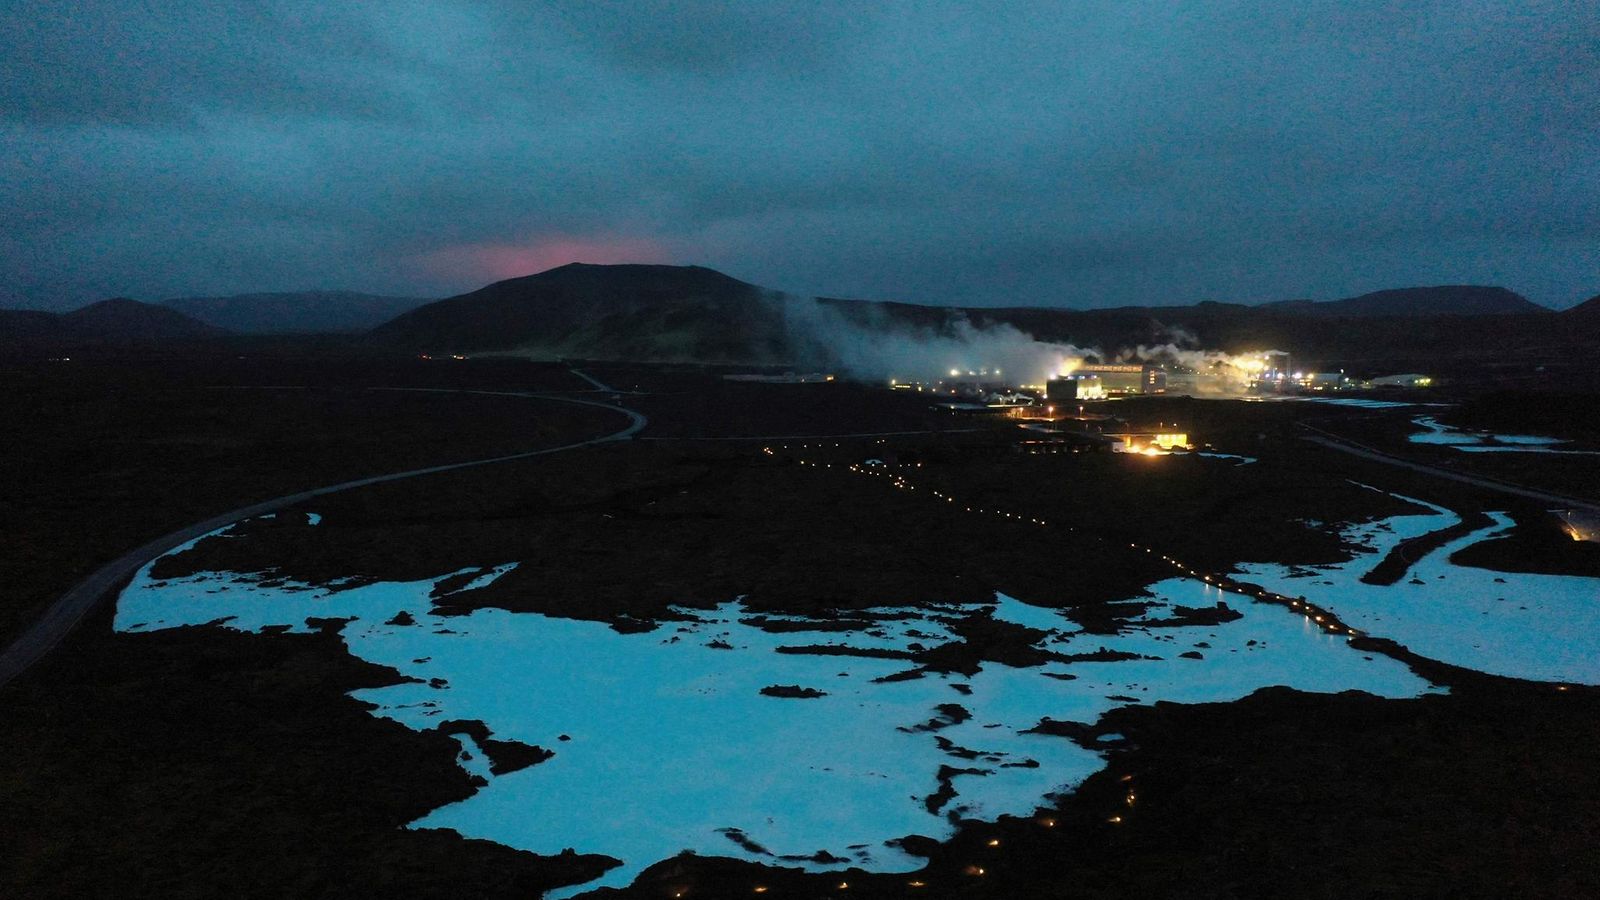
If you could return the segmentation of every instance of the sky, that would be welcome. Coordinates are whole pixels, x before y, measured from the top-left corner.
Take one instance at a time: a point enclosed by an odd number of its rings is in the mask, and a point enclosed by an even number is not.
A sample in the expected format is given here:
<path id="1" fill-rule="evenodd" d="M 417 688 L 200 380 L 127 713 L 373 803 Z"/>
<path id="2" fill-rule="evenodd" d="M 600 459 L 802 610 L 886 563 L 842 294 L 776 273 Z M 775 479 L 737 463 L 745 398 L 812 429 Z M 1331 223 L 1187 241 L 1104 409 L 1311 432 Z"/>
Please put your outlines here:
<path id="1" fill-rule="evenodd" d="M 259 0 L 170 3 L 159 0 L 21 0 L 0 7 L 0 306 L 66 309 L 116 294 L 144 298 L 341 288 L 407 296 L 444 296 L 571 261 L 704 264 L 748 281 L 801 294 L 966 305 L 1101 306 L 1343 297 L 1388 287 L 1456 283 L 1501 284 L 1553 308 L 1600 294 L 1600 16 L 1588 2 L 1235 2 L 721 3 L 686 0 L 324 3 Z"/>

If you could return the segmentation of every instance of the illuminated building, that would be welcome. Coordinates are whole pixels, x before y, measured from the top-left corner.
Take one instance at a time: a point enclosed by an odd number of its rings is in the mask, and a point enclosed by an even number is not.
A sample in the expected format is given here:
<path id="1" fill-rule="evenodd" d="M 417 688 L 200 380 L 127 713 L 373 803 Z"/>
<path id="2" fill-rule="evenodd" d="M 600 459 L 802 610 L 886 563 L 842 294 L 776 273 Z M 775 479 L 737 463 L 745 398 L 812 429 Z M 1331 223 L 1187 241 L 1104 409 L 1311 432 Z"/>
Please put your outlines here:
<path id="1" fill-rule="evenodd" d="M 1578 510 L 1553 510 L 1556 516 L 1562 520 L 1564 532 L 1574 541 L 1587 541 L 1600 543 L 1600 514 Z"/>
<path id="2" fill-rule="evenodd" d="M 1175 449 L 1186 449 L 1189 445 L 1188 434 L 1181 432 L 1158 431 L 1140 432 L 1126 431 L 1107 435 L 1118 442 L 1121 446 L 1112 448 L 1127 453 L 1141 453 L 1149 451 L 1162 452 L 1169 452 Z"/>
<path id="3" fill-rule="evenodd" d="M 1320 391 L 1339 390 L 1346 385 L 1347 380 L 1342 372 L 1314 372 L 1305 374 L 1297 381 L 1300 387 L 1314 391 Z"/>
<path id="4" fill-rule="evenodd" d="M 1257 357 L 1249 360 L 1249 368 L 1253 371 L 1250 386 L 1253 391 L 1281 392 L 1294 387 L 1294 374 L 1291 367 L 1291 356 L 1286 352 L 1273 350 L 1262 353 Z"/>
<path id="5" fill-rule="evenodd" d="M 1061 377 L 1049 379 L 1045 387 L 1044 397 L 1048 401 L 1055 402 L 1077 400 L 1098 400 L 1106 398 L 1106 394 L 1100 377 L 1093 375 L 1086 375 L 1078 371 Z"/>
<path id="6" fill-rule="evenodd" d="M 1377 377 L 1372 379 L 1370 383 L 1373 388 L 1388 387 L 1422 388 L 1429 387 L 1434 383 L 1432 377 L 1423 374 L 1410 373 Z"/>
<path id="7" fill-rule="evenodd" d="M 1164 393 L 1166 389 L 1166 373 L 1159 365 L 1146 364 L 1088 364 L 1078 367 L 1069 377 L 1085 378 L 1090 377 L 1097 378 L 1105 394 L 1111 396 Z"/>

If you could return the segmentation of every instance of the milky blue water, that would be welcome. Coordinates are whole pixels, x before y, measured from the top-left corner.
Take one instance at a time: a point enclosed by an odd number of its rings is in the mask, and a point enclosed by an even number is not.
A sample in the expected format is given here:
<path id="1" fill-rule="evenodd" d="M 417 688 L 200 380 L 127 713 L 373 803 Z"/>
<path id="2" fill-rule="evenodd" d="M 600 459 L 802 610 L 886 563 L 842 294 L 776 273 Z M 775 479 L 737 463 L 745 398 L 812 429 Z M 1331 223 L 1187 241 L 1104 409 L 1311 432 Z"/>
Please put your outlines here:
<path id="1" fill-rule="evenodd" d="M 642 633 L 621 634 L 604 624 L 486 608 L 464 616 L 435 616 L 429 595 L 439 580 L 377 583 L 337 591 L 214 572 L 172 581 L 154 581 L 146 567 L 120 596 L 115 627 L 135 632 L 207 623 L 251 632 L 275 625 L 308 632 L 307 617 L 352 618 L 339 632 L 351 653 L 417 680 L 355 693 L 378 714 L 423 731 L 446 719 L 481 719 L 498 739 L 517 740 L 556 751 L 545 763 L 499 777 L 490 775 L 475 744 L 463 736 L 464 768 L 489 782 L 468 799 L 434 810 L 411 827 L 446 829 L 546 855 L 569 848 L 623 860 L 598 880 L 551 893 L 552 898 L 630 882 L 643 867 L 683 851 L 826 869 L 848 864 L 885 872 L 919 869 L 922 862 L 886 842 L 914 833 L 944 840 L 954 832 L 947 814 L 980 819 L 1029 812 L 1104 766 L 1103 753 L 1060 737 L 1026 733 L 1044 718 L 1092 723 L 1108 710 L 1129 703 L 1230 701 L 1272 684 L 1325 693 L 1356 689 L 1387 697 L 1415 696 L 1431 686 L 1391 658 L 1363 654 L 1280 608 L 1258 605 L 1195 580 L 1175 579 L 1152 585 L 1156 605 L 1122 635 L 1087 635 L 1059 613 L 998 595 L 992 604 L 885 610 L 870 632 L 763 632 L 735 600 Z M 952 616 L 988 616 L 1041 630 L 1039 648 L 1069 655 L 1106 649 L 1138 655 L 1127 661 L 1053 663 L 1023 669 L 987 662 L 975 676 L 932 674 L 908 681 L 876 681 L 910 667 L 905 660 L 781 653 L 779 647 L 811 644 L 901 650 L 953 641 Z M 1143 623 L 1171 617 L 1173 605 L 1210 607 L 1223 599 L 1244 616 L 1218 626 L 1154 627 Z M 955 799 L 930 811 L 941 765 L 981 771 L 954 777 Z M 813 700 L 762 695 L 768 685 L 807 687 L 826 694 Z M 972 718 L 928 728 L 950 702 L 960 705 Z M 732 828 L 769 852 L 755 852 L 729 839 Z M 845 862 L 780 861 L 823 852 Z M 413 625 L 386 625 L 401 611 L 413 617 Z M 512 568 L 509 563 L 477 579 L 484 584 Z"/>

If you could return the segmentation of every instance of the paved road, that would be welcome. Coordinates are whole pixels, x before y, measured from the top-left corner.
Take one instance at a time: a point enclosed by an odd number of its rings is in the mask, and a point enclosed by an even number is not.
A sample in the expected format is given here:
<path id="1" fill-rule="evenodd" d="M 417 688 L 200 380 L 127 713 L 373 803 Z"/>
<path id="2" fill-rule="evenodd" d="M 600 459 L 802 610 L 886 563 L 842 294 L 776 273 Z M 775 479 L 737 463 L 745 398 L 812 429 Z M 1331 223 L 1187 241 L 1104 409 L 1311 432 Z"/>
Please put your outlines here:
<path id="1" fill-rule="evenodd" d="M 357 479 L 276 498 L 224 513 L 163 536 L 108 562 L 55 601 L 35 623 L 0 654 L 0 688 L 52 651 L 107 595 L 131 578 L 143 566 L 180 545 L 241 520 L 270 513 L 328 494 L 403 479 L 557 453 L 629 439 L 646 426 L 648 419 L 639 412 L 603 402 L 539 393 L 448 390 L 443 392 L 483 394 L 548 400 L 597 407 L 621 413 L 629 418 L 627 427 L 607 435 L 562 446 Z"/>
<path id="2" fill-rule="evenodd" d="M 1593 514 L 1600 514 L 1600 506 L 1591 501 L 1574 498 L 1485 477 L 1450 470 L 1406 459 L 1332 434 L 1302 423 L 1301 427 L 1311 433 L 1302 435 L 1302 439 L 1335 450 L 1364 458 L 1505 494 L 1531 499 L 1560 508 L 1581 510 Z"/>
<path id="3" fill-rule="evenodd" d="M 580 369 L 572 368 L 568 370 L 573 374 L 593 385 L 596 390 L 603 391 L 613 391 L 613 389 L 594 377 Z"/>

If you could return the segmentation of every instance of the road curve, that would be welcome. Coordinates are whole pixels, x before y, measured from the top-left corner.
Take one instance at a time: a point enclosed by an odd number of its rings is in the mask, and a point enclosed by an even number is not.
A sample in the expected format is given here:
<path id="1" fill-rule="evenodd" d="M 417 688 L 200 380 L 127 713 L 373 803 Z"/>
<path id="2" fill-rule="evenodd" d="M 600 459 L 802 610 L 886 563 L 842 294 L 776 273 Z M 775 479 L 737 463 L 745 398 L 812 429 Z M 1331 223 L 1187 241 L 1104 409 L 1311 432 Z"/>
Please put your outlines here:
<path id="1" fill-rule="evenodd" d="M 1314 433 L 1302 435 L 1302 439 L 1340 452 L 1505 494 L 1522 497 L 1564 508 L 1583 510 L 1600 515 L 1600 506 L 1590 501 L 1565 496 L 1494 479 L 1449 470 L 1406 459 L 1341 437 L 1301 422 L 1301 428 Z"/>
<path id="2" fill-rule="evenodd" d="M 597 407 L 627 415 L 629 423 L 625 428 L 604 436 L 556 447 L 404 471 L 358 479 L 287 495 L 235 509 L 157 538 L 105 564 L 60 597 L 21 635 L 0 654 L 0 688 L 47 655 L 113 590 L 131 578 L 140 568 L 176 547 L 241 520 L 281 510 L 313 498 L 347 490 L 426 475 L 529 458 L 630 439 L 648 424 L 648 419 L 640 412 L 608 403 L 543 393 L 440 390 L 445 393 L 467 393 L 540 399 Z"/>

